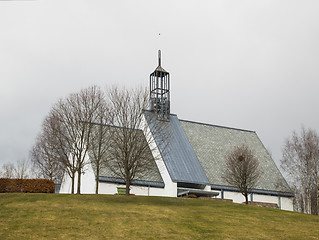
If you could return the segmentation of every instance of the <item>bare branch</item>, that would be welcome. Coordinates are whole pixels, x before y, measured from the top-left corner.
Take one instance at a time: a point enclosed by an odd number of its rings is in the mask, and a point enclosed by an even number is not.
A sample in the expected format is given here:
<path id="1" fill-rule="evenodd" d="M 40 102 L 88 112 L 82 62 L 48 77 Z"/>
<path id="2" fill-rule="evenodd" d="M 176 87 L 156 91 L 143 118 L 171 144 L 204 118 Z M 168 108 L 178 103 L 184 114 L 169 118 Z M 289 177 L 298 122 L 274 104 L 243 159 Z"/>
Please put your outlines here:
<path id="1" fill-rule="evenodd" d="M 259 165 L 258 161 L 251 150 L 247 146 L 244 145 L 233 148 L 235 149 L 229 153 L 225 159 L 226 163 L 226 167 L 223 173 L 222 177 L 231 185 L 239 189 L 240 192 L 244 195 L 246 200 L 246 204 L 248 204 L 248 195 L 256 184 L 259 178 L 261 173 L 259 169 Z"/>
<path id="2" fill-rule="evenodd" d="M 288 180 L 295 192 L 295 206 L 298 212 L 299 211 L 311 214 L 312 213 L 318 214 L 319 202 L 319 138 L 317 133 L 314 130 L 302 128 L 299 134 L 295 131 L 293 131 L 292 136 L 286 140 L 282 151 L 281 168 L 285 171 L 288 176 Z"/>

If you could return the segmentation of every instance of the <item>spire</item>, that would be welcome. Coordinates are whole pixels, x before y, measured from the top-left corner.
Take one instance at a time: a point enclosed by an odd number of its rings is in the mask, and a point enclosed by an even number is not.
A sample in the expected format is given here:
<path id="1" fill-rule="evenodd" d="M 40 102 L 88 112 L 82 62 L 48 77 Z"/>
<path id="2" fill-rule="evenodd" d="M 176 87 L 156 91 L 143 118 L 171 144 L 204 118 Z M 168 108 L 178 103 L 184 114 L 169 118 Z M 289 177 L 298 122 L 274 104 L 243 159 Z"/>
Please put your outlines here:
<path id="1" fill-rule="evenodd" d="M 162 68 L 161 63 L 161 50 L 158 50 L 158 65 L 154 72 L 152 73 L 158 76 L 160 76 L 168 74 L 168 72 L 164 69 Z"/>
<path id="2" fill-rule="evenodd" d="M 161 67 L 161 50 L 158 50 L 158 66 L 155 70 L 155 71 L 150 74 L 150 110 L 155 112 L 160 120 L 169 120 L 170 112 L 170 80 L 169 73 Z"/>

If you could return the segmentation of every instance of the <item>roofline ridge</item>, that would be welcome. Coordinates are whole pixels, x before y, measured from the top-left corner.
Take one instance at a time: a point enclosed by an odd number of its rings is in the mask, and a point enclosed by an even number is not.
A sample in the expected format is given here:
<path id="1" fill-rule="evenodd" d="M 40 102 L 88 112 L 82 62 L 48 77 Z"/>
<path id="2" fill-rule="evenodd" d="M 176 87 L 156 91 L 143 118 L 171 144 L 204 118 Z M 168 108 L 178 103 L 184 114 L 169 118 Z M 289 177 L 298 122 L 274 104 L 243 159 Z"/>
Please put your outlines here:
<path id="1" fill-rule="evenodd" d="M 244 129 L 237 128 L 224 126 L 212 124 L 199 122 L 189 120 L 179 119 L 181 121 L 192 123 L 203 125 L 211 126 L 216 127 L 224 128 L 234 130 L 236 130 L 248 132 L 256 133 L 256 131 Z"/>

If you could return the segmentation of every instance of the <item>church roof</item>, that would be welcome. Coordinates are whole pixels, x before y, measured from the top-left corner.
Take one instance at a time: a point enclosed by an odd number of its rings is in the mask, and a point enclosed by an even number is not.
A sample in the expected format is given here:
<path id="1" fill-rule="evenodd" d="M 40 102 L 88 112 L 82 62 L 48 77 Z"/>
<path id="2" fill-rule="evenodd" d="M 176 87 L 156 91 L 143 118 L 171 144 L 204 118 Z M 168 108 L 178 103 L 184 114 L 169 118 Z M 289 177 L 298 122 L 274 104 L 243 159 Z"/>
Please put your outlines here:
<path id="1" fill-rule="evenodd" d="M 225 156 L 235 147 L 244 144 L 248 146 L 252 150 L 259 161 L 259 165 L 261 169 L 262 174 L 255 188 L 262 190 L 280 192 L 291 192 L 291 190 L 269 154 L 255 132 L 251 131 L 231 128 L 182 120 L 180 120 L 181 125 L 191 145 L 194 150 L 205 173 L 211 185 L 224 186 L 230 186 L 222 177 L 222 173 L 226 166 L 225 163 Z"/>
<path id="2" fill-rule="evenodd" d="M 197 157 L 192 147 L 189 142 L 187 137 L 176 115 L 170 114 L 170 121 L 160 121 L 155 123 L 164 125 L 160 129 L 161 131 L 165 131 L 162 135 L 166 136 L 166 144 L 161 143 L 162 140 L 158 137 L 158 134 L 153 134 L 154 137 L 168 171 L 173 182 L 178 182 L 200 184 L 210 184 Z M 148 111 L 145 111 L 146 120 L 151 124 L 149 120 L 152 113 Z M 152 132 L 152 125 L 150 128 Z"/>
<path id="3" fill-rule="evenodd" d="M 254 190 L 256 192 L 272 194 L 286 194 L 291 195 L 291 190 L 284 178 L 256 133 L 253 131 L 231 128 L 183 120 L 179 120 L 176 115 L 170 113 L 170 121 L 165 121 L 155 122 L 164 125 L 160 128 L 164 133 L 166 144 L 163 144 L 157 134 L 153 133 L 157 145 L 160 151 L 166 167 L 173 182 L 211 185 L 215 189 L 222 189 L 235 190 L 222 178 L 222 174 L 225 168 L 225 156 L 235 147 L 244 144 L 248 146 L 253 151 L 259 162 L 262 174 Z M 163 187 L 164 183 L 151 151 L 149 150 L 148 155 L 153 161 L 150 170 L 140 175 L 135 183 L 138 185 L 147 185 Z M 114 182 L 119 181 L 117 177 L 107 166 L 101 167 L 99 179 L 102 181 Z M 150 121 L 152 112 L 145 111 L 144 115 L 149 124 L 154 124 Z M 89 151 L 89 157 L 92 158 L 92 152 Z M 135 130 L 142 134 L 144 133 L 140 130 Z M 150 126 L 151 131 L 153 126 Z M 93 169 L 96 169 L 93 164 Z"/>
<path id="4" fill-rule="evenodd" d="M 147 170 L 142 173 L 138 172 L 136 177 L 135 184 L 140 185 L 150 185 L 155 184 L 162 183 L 162 184 L 159 185 L 162 186 L 163 185 L 163 180 L 155 162 L 155 160 L 152 154 L 150 149 L 148 149 L 147 154 L 150 160 L 151 165 Z M 99 179 L 103 181 L 113 182 L 117 182 L 119 181 L 119 177 L 105 164 L 101 166 L 100 170 Z M 139 139 L 143 139 L 146 144 L 146 140 L 142 131 L 140 130 L 134 130 L 137 131 L 141 136 L 137 138 Z M 94 124 L 92 132 L 98 131 L 100 126 L 99 124 Z M 93 159 L 93 154 L 92 150 L 89 149 L 88 153 L 90 159 Z M 92 165 L 94 173 L 95 175 L 96 173 L 96 167 L 93 163 Z M 112 130 L 116 128 L 116 127 L 103 126 L 107 127 Z M 107 162 L 107 156 L 106 159 L 101 160 Z M 99 146 L 97 145 L 93 145 L 97 148 Z M 134 180 L 133 183 L 134 185 Z"/>

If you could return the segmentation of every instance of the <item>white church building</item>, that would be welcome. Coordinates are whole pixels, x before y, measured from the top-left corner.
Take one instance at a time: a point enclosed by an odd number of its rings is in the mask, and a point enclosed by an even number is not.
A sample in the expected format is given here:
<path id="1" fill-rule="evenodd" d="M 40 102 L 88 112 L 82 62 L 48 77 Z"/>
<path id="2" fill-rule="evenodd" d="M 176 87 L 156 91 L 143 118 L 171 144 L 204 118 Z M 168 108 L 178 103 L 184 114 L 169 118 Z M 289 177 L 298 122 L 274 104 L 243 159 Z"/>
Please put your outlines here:
<path id="1" fill-rule="evenodd" d="M 130 192 L 134 195 L 179 197 L 191 194 L 219 199 L 227 199 L 237 203 L 245 202 L 244 196 L 234 187 L 229 185 L 222 177 L 226 165 L 225 160 L 228 153 L 237 146 L 246 145 L 253 151 L 259 162 L 259 166 L 262 173 L 255 187 L 249 195 L 249 201 L 254 202 L 269 203 L 273 205 L 277 204 L 280 209 L 293 211 L 293 193 L 255 131 L 245 130 L 179 119 L 177 115 L 170 113 L 170 84 L 169 73 L 161 67 L 161 60 L 159 51 L 159 65 L 150 76 L 150 89 L 151 111 L 145 111 L 144 116 L 147 124 L 149 114 L 157 114 L 166 119 L 162 123 L 170 138 L 168 146 L 169 151 L 162 149 L 162 144 L 157 144 L 151 154 L 158 156 L 154 161 L 152 169 L 140 178 L 132 183 Z M 100 170 L 99 176 L 95 175 L 94 166 L 88 164 L 85 173 L 81 178 L 81 193 L 94 194 L 96 181 L 98 178 L 99 194 L 117 194 L 119 188 L 125 188 L 125 182 L 115 176 L 111 170 L 105 167 Z M 66 174 L 61 185 L 60 193 L 71 193 L 71 180 Z M 158 143 L 159 139 L 153 134 L 155 139 L 154 144 Z M 86 157 L 89 163 L 90 152 Z M 162 150 L 167 153 L 162 154 Z"/>

